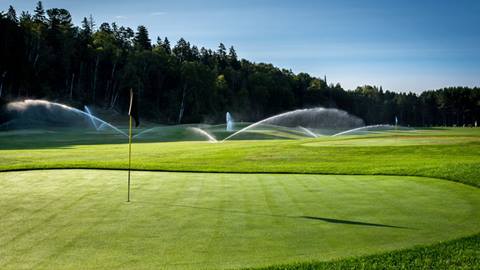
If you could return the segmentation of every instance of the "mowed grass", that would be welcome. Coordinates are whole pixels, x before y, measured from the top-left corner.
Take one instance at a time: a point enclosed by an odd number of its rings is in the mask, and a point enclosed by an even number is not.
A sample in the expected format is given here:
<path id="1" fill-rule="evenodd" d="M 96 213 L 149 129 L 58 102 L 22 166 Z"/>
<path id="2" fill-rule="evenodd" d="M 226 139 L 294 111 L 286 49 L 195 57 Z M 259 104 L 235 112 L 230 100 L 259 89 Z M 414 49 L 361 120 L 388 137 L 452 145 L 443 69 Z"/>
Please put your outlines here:
<path id="1" fill-rule="evenodd" d="M 329 260 L 382 252 L 434 243 L 477 233 L 480 225 L 480 189 L 448 181 L 416 177 L 378 176 L 289 175 L 281 174 L 219 174 L 195 173 L 133 172 L 132 203 L 126 203 L 126 172 L 102 170 L 49 170 L 45 171 L 10 172 L 0 174 L 0 231 L 0 269 L 202 269 L 255 267 L 318 260 Z"/>
<path id="2" fill-rule="evenodd" d="M 480 129 L 467 128 L 423 130 L 411 132 L 396 132 L 363 136 L 329 137 L 301 140 L 249 141 L 233 141 L 221 143 L 193 142 L 158 143 L 137 141 L 132 147 L 132 168 L 143 170 L 190 171 L 215 172 L 235 172 L 351 174 L 405 175 L 434 177 L 458 181 L 480 187 Z M 13 136 L 0 136 L 0 151 L 1 157 L 0 170 L 56 168 L 97 168 L 126 169 L 128 159 L 128 146 L 122 138 L 79 133 L 75 137 L 69 132 L 67 137 L 62 133 L 48 133 L 47 135 L 29 134 L 17 138 Z M 104 144 L 94 144 L 97 140 Z M 37 144 L 42 146 L 36 149 Z"/>
<path id="3" fill-rule="evenodd" d="M 393 132 L 299 140 L 253 141 L 234 141 L 222 143 L 194 142 L 161 143 L 138 139 L 134 141 L 132 167 L 139 170 L 245 173 L 249 174 L 176 174 L 134 172 L 134 202 L 125 209 L 125 172 L 64 170 L 60 171 L 8 172 L 0 174 L 1 184 L 11 195 L 2 190 L 1 221 L 9 225 L 0 239 L 0 268 L 82 268 L 93 268 L 97 263 L 104 262 L 107 268 L 211 268 L 236 268 L 264 266 L 270 269 L 478 269 L 480 255 L 479 246 L 478 188 L 480 184 L 480 128 L 453 128 Z M 0 171 L 58 168 L 83 168 L 126 169 L 128 145 L 121 136 L 78 131 L 39 131 L 0 132 Z M 350 186 L 347 193 L 323 192 L 312 187 L 317 184 L 331 183 L 335 189 L 338 182 Z M 433 212 L 442 211 L 449 215 L 463 215 L 440 220 L 445 215 L 429 214 L 417 209 L 418 200 L 424 200 Z M 451 203 L 450 197 L 458 197 L 457 189 L 471 189 L 476 198 L 462 197 L 463 203 Z M 239 254 L 218 264 L 212 246 L 217 246 L 225 253 Z M 446 179 L 467 184 L 473 187 L 430 178 L 370 176 L 366 175 L 422 176 Z M 161 188 L 170 180 L 178 183 L 179 187 L 165 186 L 181 192 L 173 194 Z M 348 221 L 407 227 L 401 228 L 349 224 Z M 175 251 L 179 249 L 190 252 L 181 264 Z M 423 221 L 423 214 L 441 225 L 440 235 L 436 236 L 437 224 Z M 302 211 L 318 215 L 319 219 L 297 217 Z M 140 193 L 156 202 L 143 204 L 137 199 Z M 149 249 L 164 250 L 161 263 Z M 262 215 L 276 212 L 296 216 L 284 218 Z M 385 187 L 384 183 L 391 184 L 381 201 L 375 200 Z M 396 222 L 410 214 L 410 227 Z M 93 256 L 88 265 L 77 265 L 84 256 Z M 245 213 L 227 213 L 223 210 L 214 213 L 217 209 L 238 210 L 244 208 Z M 182 247 L 183 240 L 195 238 L 199 241 Z M 189 207 L 162 205 L 178 203 L 177 197 Z M 235 233 L 244 233 L 242 237 L 222 241 Z M 472 236 L 439 244 L 428 245 L 468 235 Z M 266 193 L 278 204 L 268 205 Z M 392 208 L 399 211 L 398 220 L 392 217 Z M 181 221 L 168 223 L 156 216 Z M 451 220 L 454 224 L 445 231 L 443 225 Z M 189 258 L 197 259 L 198 264 L 184 263 Z M 347 206 L 342 200 L 352 201 L 355 197 L 360 199 Z M 262 259 L 245 258 L 246 254 L 254 254 Z M 173 201 L 153 200 L 157 195 Z M 195 202 L 202 207 L 215 209 L 190 208 Z M 341 244 L 350 245 L 352 250 L 340 249 Z M 256 244 L 252 251 L 245 247 L 248 243 Z M 347 241 L 340 235 L 344 232 L 352 238 Z M 124 220 L 133 221 L 130 216 L 139 221 L 129 225 Z M 272 253 L 270 257 L 260 255 L 265 250 Z M 438 189 L 440 182 L 451 186 Z M 303 240 L 297 234 L 317 240 Z M 336 176 L 320 176 L 316 174 L 340 174 Z M 253 204 L 245 203 L 242 198 L 249 198 Z M 434 202 L 445 197 L 445 204 Z M 128 231 L 123 240 L 118 234 Z M 260 216 L 253 215 L 264 206 Z M 333 238 L 327 231 L 340 234 Z M 344 205 L 341 209 L 334 209 L 333 205 Z M 240 181 L 251 184 L 242 188 Z M 378 210 L 383 203 L 386 212 Z M 112 175 L 121 174 L 120 181 Z M 302 188 L 297 183 L 309 183 Z M 99 177 L 103 172 L 109 177 Z M 413 228 L 424 228 L 417 232 Z"/>

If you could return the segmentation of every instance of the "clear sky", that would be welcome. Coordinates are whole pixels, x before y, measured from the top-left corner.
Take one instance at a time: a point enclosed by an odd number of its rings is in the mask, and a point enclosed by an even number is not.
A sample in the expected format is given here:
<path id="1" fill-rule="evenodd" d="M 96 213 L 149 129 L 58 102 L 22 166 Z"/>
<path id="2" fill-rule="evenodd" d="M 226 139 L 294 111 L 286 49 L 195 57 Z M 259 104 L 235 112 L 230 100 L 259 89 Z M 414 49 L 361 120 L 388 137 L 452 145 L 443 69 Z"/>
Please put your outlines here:
<path id="1" fill-rule="evenodd" d="M 44 0 L 45 9 L 54 7 L 67 8 L 71 13 L 77 25 L 84 16 L 92 14 L 98 26 L 103 22 L 113 22 L 134 28 L 141 24 L 148 27 L 152 41 L 156 41 L 156 36 L 168 37 L 173 45 L 181 37 L 200 47 L 204 46 L 215 50 L 221 41 L 227 46 L 233 45 L 240 57 L 256 62 L 266 62 L 297 72 L 307 72 L 314 76 L 326 76 L 329 83 L 340 82 L 346 89 L 353 89 L 359 85 L 370 84 L 397 91 L 418 91 L 450 86 L 480 86 L 480 0 L 419 0 L 415 1 L 365 0 L 316 1 L 304 0 L 240 0 L 234 1 L 204 0 L 200 1 L 186 0 L 165 1 L 161 0 L 138 0 L 134 1 L 106 0 Z M 5 10 L 12 4 L 18 11 L 33 10 L 36 1 L 26 0 L 0 0 L 0 9 Z"/>

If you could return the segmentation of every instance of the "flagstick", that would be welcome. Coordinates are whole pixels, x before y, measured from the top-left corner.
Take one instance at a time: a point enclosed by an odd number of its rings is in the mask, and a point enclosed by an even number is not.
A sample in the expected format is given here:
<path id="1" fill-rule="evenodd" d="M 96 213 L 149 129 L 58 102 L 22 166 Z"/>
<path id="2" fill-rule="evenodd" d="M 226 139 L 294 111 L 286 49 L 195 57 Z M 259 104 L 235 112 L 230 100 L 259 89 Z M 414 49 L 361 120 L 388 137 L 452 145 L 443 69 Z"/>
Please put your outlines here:
<path id="1" fill-rule="evenodd" d="M 130 202 L 130 183 L 131 159 L 131 151 L 132 133 L 132 116 L 129 116 L 129 156 L 128 173 L 128 189 L 127 202 Z"/>

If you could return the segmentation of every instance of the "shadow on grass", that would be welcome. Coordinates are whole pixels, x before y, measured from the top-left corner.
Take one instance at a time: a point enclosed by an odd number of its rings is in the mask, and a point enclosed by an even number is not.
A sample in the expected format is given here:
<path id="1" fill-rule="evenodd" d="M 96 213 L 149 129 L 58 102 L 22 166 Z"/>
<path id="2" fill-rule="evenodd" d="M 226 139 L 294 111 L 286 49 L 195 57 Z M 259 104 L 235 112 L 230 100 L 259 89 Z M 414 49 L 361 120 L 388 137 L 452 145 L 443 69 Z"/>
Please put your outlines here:
<path id="1" fill-rule="evenodd" d="M 224 209 L 212 208 L 196 206 L 176 204 L 165 204 L 165 206 L 174 207 L 178 207 L 196 209 L 227 213 L 248 215 L 257 216 L 264 216 L 278 218 L 289 218 L 296 219 L 311 220 L 325 222 L 329 223 L 350 225 L 361 226 L 382 227 L 386 228 L 403 229 L 415 229 L 413 228 L 385 224 L 364 222 L 359 221 L 349 220 L 336 219 L 323 217 L 311 216 L 296 216 L 282 215 L 262 213 L 254 213 L 237 210 Z"/>
<path id="2" fill-rule="evenodd" d="M 361 222 L 359 221 L 345 220 L 329 218 L 320 217 L 308 216 L 300 216 L 297 218 L 302 218 L 306 219 L 322 221 L 330 223 L 346 224 L 351 225 L 371 226 L 378 227 L 398 228 L 403 229 L 411 229 L 407 227 L 406 227 L 390 225 L 374 223 Z"/>

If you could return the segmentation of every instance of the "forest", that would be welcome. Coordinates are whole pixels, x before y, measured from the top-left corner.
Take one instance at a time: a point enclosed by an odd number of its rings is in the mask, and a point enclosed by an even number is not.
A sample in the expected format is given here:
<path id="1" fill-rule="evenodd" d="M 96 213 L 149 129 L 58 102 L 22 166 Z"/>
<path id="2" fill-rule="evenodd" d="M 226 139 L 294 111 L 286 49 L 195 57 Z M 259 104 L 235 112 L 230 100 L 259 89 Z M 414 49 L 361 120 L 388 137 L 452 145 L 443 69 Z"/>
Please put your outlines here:
<path id="1" fill-rule="evenodd" d="M 480 119 L 480 87 L 452 87 L 415 93 L 399 93 L 368 85 L 349 90 L 343 89 L 340 84 L 329 84 L 326 79 L 303 73 L 294 74 L 291 70 L 281 69 L 267 63 L 257 63 L 239 58 L 233 46 L 227 48 L 222 42 L 216 49 L 199 48 L 182 38 L 172 45 L 167 37 L 158 37 L 152 41 L 146 26 L 138 26 L 136 30 L 113 23 L 97 24 L 92 17 L 84 18 L 80 26 L 74 26 L 70 12 L 60 8 L 45 9 L 39 1 L 32 13 L 24 11 L 18 14 L 13 6 L 0 13 L 0 101 L 3 105 L 10 101 L 26 98 L 38 98 L 62 102 L 81 108 L 85 104 L 126 113 L 129 89 L 133 88 L 139 97 L 140 117 L 160 123 L 170 124 L 202 122 L 209 123 L 224 123 L 226 111 L 232 113 L 237 120 L 254 121 L 279 113 L 295 109 L 321 106 L 341 109 L 364 119 L 366 124 L 393 124 L 397 116 L 399 124 L 407 126 L 471 126 Z"/>

